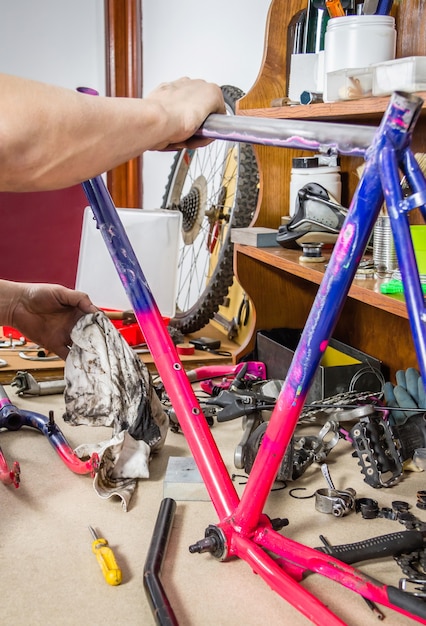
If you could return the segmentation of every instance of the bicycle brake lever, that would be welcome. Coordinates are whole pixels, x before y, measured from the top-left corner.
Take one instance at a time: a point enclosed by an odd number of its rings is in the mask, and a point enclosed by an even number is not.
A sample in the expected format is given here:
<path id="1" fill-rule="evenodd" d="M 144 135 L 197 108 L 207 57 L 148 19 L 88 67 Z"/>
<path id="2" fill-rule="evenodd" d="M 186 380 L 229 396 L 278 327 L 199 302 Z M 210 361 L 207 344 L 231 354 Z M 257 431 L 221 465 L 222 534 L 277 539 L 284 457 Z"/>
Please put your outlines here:
<path id="1" fill-rule="evenodd" d="M 232 420 L 258 411 L 272 409 L 275 405 L 276 399 L 263 397 L 260 399 L 257 394 L 250 393 L 240 394 L 227 390 L 223 390 L 215 398 L 206 400 L 205 404 L 219 406 L 222 410 L 217 413 L 217 422 L 223 422 Z"/>

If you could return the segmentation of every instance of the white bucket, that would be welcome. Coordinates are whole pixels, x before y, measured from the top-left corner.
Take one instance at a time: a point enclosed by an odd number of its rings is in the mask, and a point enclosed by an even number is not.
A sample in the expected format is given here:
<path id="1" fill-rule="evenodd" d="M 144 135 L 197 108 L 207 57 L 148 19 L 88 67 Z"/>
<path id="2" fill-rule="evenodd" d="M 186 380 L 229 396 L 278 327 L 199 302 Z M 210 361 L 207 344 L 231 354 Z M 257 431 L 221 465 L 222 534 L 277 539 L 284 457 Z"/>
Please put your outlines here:
<path id="1" fill-rule="evenodd" d="M 396 38 L 395 21 L 392 16 L 382 15 L 352 15 L 329 19 L 325 36 L 324 59 L 325 82 L 324 89 L 324 100 L 327 101 L 327 74 L 336 70 L 362 68 L 366 68 L 373 64 L 395 59 L 396 47 Z"/>

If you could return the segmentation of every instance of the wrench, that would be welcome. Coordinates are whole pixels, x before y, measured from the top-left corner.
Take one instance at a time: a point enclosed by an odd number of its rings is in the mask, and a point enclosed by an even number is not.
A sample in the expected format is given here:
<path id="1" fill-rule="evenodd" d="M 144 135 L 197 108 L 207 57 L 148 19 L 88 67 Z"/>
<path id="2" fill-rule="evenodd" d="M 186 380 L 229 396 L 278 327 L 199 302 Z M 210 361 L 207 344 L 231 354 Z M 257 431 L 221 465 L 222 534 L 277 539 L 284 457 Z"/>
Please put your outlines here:
<path id="1" fill-rule="evenodd" d="M 23 371 L 18 371 L 11 383 L 11 386 L 16 387 L 16 393 L 21 396 L 37 396 L 57 394 L 63 393 L 65 389 L 65 380 L 61 380 L 38 382 L 35 379 L 30 373 Z"/>

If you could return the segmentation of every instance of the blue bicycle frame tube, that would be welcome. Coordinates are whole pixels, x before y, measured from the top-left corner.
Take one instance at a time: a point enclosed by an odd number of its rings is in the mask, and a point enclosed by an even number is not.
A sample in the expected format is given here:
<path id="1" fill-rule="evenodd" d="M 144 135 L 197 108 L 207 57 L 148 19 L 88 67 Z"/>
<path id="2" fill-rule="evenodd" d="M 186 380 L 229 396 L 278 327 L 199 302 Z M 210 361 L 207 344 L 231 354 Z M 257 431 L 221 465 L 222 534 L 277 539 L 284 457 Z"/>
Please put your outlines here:
<path id="1" fill-rule="evenodd" d="M 417 117 L 421 102 L 419 98 L 394 94 L 371 147 L 367 152 L 366 165 L 321 283 L 286 377 L 284 385 L 264 436 L 234 519 L 235 523 L 249 533 L 256 528 L 262 512 L 260 490 L 264 496 L 272 487 L 281 462 L 295 429 L 314 375 L 325 351 L 344 304 L 356 271 L 384 200 L 380 170 L 383 150 L 391 143 L 398 162 L 404 162 L 403 154 L 410 139 L 410 131 L 413 119 Z M 424 323 L 416 325 L 418 349 L 421 361 L 425 361 L 424 340 Z M 398 194 L 399 178 L 391 177 L 385 187 L 387 200 Z M 408 281 L 408 298 L 413 300 L 412 307 L 418 305 L 417 282 Z M 408 224 L 402 233 L 397 233 L 400 249 L 405 249 L 410 238 Z M 414 269 L 409 258 L 407 271 Z M 421 313 L 417 321 L 421 322 Z"/>
<path id="2" fill-rule="evenodd" d="M 394 588 L 382 584 L 327 555 L 287 539 L 275 531 L 263 510 L 284 455 L 295 429 L 313 378 L 333 332 L 385 196 L 395 231 L 394 235 L 404 280 L 410 316 L 414 318 L 415 340 L 423 374 L 425 370 L 424 325 L 425 312 L 417 278 L 409 278 L 415 269 L 407 212 L 419 205 L 424 213 L 426 183 L 408 148 L 412 130 L 422 102 L 418 97 L 395 93 L 370 146 L 366 147 L 366 137 L 372 130 L 361 132 L 360 146 L 357 147 L 356 126 L 344 132 L 341 139 L 336 125 L 315 126 L 322 140 L 315 142 L 309 122 L 275 125 L 269 136 L 262 138 L 246 117 L 247 128 L 243 130 L 238 119 L 238 130 L 228 128 L 222 133 L 217 127 L 212 134 L 235 141 L 316 150 L 320 147 L 345 154 L 366 154 L 366 165 L 312 307 L 281 392 L 269 422 L 240 501 L 183 369 L 172 342 L 165 329 L 150 291 L 102 179 L 89 180 L 84 186 L 100 229 L 144 333 L 159 373 L 172 402 L 187 441 L 219 517 L 219 522 L 209 537 L 217 549 L 216 557 L 224 560 L 233 556 L 244 558 L 265 581 L 317 625 L 344 624 L 329 609 L 296 582 L 304 571 L 316 571 L 342 584 L 369 599 L 397 609 L 405 615 L 416 614 L 426 624 L 424 603 Z M 402 199 L 398 169 L 402 169 L 414 193 L 410 198 Z M 227 116 L 215 116 L 225 122 Z M 279 559 L 274 559 L 268 552 L 274 553 Z"/>

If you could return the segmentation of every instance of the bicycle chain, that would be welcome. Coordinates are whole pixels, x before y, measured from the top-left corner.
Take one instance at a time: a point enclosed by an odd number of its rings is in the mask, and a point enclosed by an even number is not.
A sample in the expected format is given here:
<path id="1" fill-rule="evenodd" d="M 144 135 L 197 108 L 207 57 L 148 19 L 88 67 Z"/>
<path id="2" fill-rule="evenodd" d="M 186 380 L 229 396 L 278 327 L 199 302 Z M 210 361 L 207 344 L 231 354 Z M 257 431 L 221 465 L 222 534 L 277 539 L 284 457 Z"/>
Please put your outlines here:
<path id="1" fill-rule="evenodd" d="M 422 597 L 426 597 L 426 548 L 394 556 L 394 560 L 400 568 L 406 579 L 400 579 L 400 587 L 405 588 L 405 583 L 410 583 L 416 585 L 414 594 Z M 396 517 L 400 523 L 404 524 L 407 530 L 417 530 L 424 533 L 426 530 L 426 522 L 420 521 L 414 514 L 407 512 L 398 512 Z"/>
<path id="2" fill-rule="evenodd" d="M 317 421 L 319 417 L 329 419 L 329 413 L 332 409 L 336 412 L 342 412 L 342 416 L 349 407 L 355 407 L 359 404 L 371 405 L 376 406 L 381 399 L 383 394 L 369 391 L 359 392 L 361 391 L 348 391 L 313 402 L 302 410 L 299 421 L 305 421 L 309 423 Z M 333 417 L 339 421 L 337 415 Z"/>
<path id="3" fill-rule="evenodd" d="M 408 579 L 413 580 L 420 580 L 424 581 L 425 589 L 426 592 L 426 553 L 424 549 L 407 554 L 403 554 L 395 556 L 394 559 Z"/>

